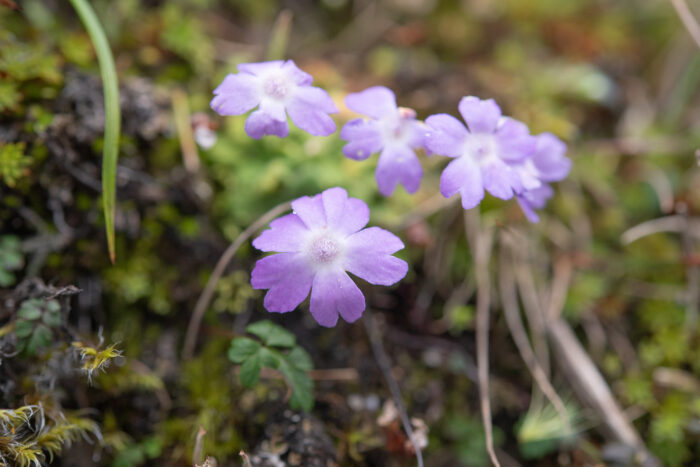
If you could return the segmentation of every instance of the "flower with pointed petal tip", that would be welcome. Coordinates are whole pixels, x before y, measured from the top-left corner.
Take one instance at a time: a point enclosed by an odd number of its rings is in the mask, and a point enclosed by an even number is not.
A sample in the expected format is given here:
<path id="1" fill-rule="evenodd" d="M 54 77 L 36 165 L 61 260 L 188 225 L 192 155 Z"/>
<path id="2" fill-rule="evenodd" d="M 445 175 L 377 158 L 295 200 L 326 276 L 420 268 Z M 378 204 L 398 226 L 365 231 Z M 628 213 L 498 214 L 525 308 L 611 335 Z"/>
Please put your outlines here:
<path id="1" fill-rule="evenodd" d="M 415 193 L 419 188 L 423 172 L 415 150 L 423 146 L 425 128 L 423 123 L 415 119 L 416 113 L 411 109 L 397 107 L 395 96 L 392 90 L 382 86 L 375 86 L 360 92 L 349 94 L 345 100 L 347 107 L 355 112 L 367 115 L 368 119 L 356 119 L 349 122 L 341 129 L 340 137 L 348 142 L 343 149 L 344 156 L 357 160 L 364 160 L 374 153 L 380 152 L 375 176 L 381 195 L 390 196 L 398 184 L 402 184 L 408 193 Z"/>
<path id="2" fill-rule="evenodd" d="M 369 220 L 369 208 L 363 201 L 349 197 L 344 189 L 335 187 L 313 197 L 303 197 L 292 202 L 293 213 L 279 218 L 270 223 L 270 227 L 253 241 L 253 246 L 261 251 L 277 253 L 258 260 L 251 274 L 251 283 L 254 289 L 268 289 L 263 303 L 269 312 L 288 312 L 294 310 L 310 294 L 310 312 L 321 326 L 332 327 L 337 323 L 339 314 L 346 322 L 353 322 L 360 318 L 365 308 L 364 296 L 347 271 L 375 285 L 391 285 L 404 278 L 408 269 L 408 263 L 391 255 L 404 247 L 402 241 L 392 233 L 377 227 L 363 228 Z"/>
<path id="3" fill-rule="evenodd" d="M 515 169 L 513 165 L 531 156 L 535 148 L 536 140 L 530 134 L 526 125 L 514 119 L 502 116 L 501 109 L 493 99 L 483 100 L 471 96 L 462 98 L 459 104 L 459 111 L 467 125 L 447 114 L 432 115 L 425 121 L 429 128 L 425 138 L 426 148 L 432 152 L 454 158 L 442 172 L 440 188 L 443 195 L 448 198 L 459 192 L 462 197 L 462 204 L 465 209 L 470 209 L 478 205 L 483 198 L 485 190 L 497 197 L 506 200 L 523 191 L 524 187 L 519 173 Z"/>
<path id="4" fill-rule="evenodd" d="M 257 107 L 246 120 L 245 131 L 251 138 L 259 139 L 264 135 L 273 135 L 285 138 L 289 133 L 287 114 L 298 127 L 313 135 L 324 136 L 332 134 L 336 128 L 335 121 L 327 114 L 339 112 L 336 106 L 326 91 L 310 85 L 313 80 L 312 76 L 299 69 L 292 60 L 242 64 L 238 65 L 239 73 L 227 75 L 223 81 L 214 91 L 214 97 L 209 105 L 220 115 L 241 115 Z"/>

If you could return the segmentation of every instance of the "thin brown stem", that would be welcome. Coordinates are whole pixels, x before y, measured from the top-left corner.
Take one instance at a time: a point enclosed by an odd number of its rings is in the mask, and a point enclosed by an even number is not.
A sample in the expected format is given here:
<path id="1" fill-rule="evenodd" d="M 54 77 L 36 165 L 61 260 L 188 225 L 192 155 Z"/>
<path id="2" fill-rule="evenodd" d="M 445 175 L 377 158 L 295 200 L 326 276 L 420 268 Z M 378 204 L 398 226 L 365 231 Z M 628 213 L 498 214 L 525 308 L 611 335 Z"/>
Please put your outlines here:
<path id="1" fill-rule="evenodd" d="M 272 220 L 290 208 L 290 202 L 285 202 L 276 206 L 262 216 L 242 232 L 230 245 L 220 258 L 202 293 L 197 302 L 189 323 L 187 329 L 183 353 L 183 358 L 186 360 L 190 359 L 193 355 L 202 319 L 213 297 L 216 286 L 236 252 L 254 233 L 258 231 L 266 225 Z"/>
<path id="2" fill-rule="evenodd" d="M 700 48 L 700 26 L 694 17 L 684 0 L 670 0 L 676 12 L 694 41 Z"/>
<path id="3" fill-rule="evenodd" d="M 477 362 L 479 395 L 482 420 L 485 432 L 486 448 L 490 458 L 494 466 L 500 467 L 493 444 L 493 433 L 491 407 L 489 396 L 489 364 L 488 360 L 489 350 L 490 281 L 489 268 L 491 249 L 493 237 L 490 229 L 482 229 L 478 209 L 473 209 L 465 212 L 465 228 L 475 265 L 476 280 L 477 286 L 476 327 Z"/>
<path id="4" fill-rule="evenodd" d="M 512 246 L 501 244 L 500 272 L 499 281 L 502 306 L 509 330 L 519 352 L 537 385 L 557 411 L 565 428 L 564 436 L 569 436 L 571 432 L 570 418 L 563 402 L 550 382 L 544 368 L 540 364 L 529 342 L 523 322 L 521 318 L 518 304 L 515 278 L 512 272 L 514 268 L 512 257 Z"/>
<path id="5" fill-rule="evenodd" d="M 415 438 L 410 419 L 403 403 L 399 386 L 392 374 L 391 363 L 389 358 L 384 349 L 378 327 L 371 310 L 366 310 L 362 319 L 364 325 L 369 338 L 372 350 L 378 365 L 383 374 L 391 393 L 392 397 L 400 416 L 404 430 L 414 448 L 417 461 L 418 467 L 423 467 L 422 451 Z"/>

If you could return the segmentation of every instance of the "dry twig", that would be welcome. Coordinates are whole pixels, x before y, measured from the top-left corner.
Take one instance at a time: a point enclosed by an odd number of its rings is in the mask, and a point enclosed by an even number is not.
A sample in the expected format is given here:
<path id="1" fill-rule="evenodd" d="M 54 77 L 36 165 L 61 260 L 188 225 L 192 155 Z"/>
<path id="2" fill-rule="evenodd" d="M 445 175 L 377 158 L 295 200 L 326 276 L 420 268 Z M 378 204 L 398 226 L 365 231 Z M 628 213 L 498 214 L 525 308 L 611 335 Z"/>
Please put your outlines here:
<path id="1" fill-rule="evenodd" d="M 490 281 L 489 266 L 493 234 L 490 228 L 482 229 L 478 209 L 473 209 L 465 212 L 465 228 L 474 260 L 477 287 L 476 334 L 478 379 L 480 404 L 485 433 L 487 451 L 494 466 L 501 467 L 496 456 L 493 443 L 493 434 L 491 408 L 489 396 L 489 366 L 488 361 L 489 343 Z"/>
<path id="2" fill-rule="evenodd" d="M 183 357 L 186 361 L 193 356 L 197 338 L 203 316 L 211 301 L 217 284 L 233 257 L 242 244 L 248 240 L 253 234 L 262 228 L 275 218 L 290 208 L 290 202 L 284 202 L 274 207 L 258 219 L 241 233 L 233 242 L 222 255 L 197 302 L 189 323 L 187 329 L 183 353 Z"/>
<path id="3" fill-rule="evenodd" d="M 399 386 L 392 374 L 390 360 L 384 349 L 377 325 L 371 310 L 366 310 L 362 320 L 369 338 L 372 350 L 378 365 L 381 370 L 388 385 L 396 407 L 399 412 L 403 428 L 415 451 L 418 467 L 423 467 L 422 451 L 415 438 L 410 419 L 403 403 Z"/>
<path id="4" fill-rule="evenodd" d="M 684 0 L 670 0 L 676 12 L 694 41 L 700 48 L 700 26 L 694 17 Z"/>

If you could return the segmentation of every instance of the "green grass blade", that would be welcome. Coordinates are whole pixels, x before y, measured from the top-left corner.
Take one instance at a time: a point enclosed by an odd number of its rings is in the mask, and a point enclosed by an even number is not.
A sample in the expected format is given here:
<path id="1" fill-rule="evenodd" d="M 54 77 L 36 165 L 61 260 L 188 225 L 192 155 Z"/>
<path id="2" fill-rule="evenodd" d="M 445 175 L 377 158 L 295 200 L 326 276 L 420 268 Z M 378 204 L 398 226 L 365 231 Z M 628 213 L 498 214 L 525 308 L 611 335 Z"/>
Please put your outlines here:
<path id="1" fill-rule="evenodd" d="M 104 92 L 105 104 L 105 128 L 102 171 L 103 203 L 106 231 L 110 258 L 113 264 L 115 260 L 115 235 L 114 231 L 116 184 L 116 175 L 121 117 L 120 114 L 118 80 L 112 53 L 103 29 L 93 10 L 86 0 L 69 0 L 73 6 L 87 30 L 95 48 L 99 63 Z"/>

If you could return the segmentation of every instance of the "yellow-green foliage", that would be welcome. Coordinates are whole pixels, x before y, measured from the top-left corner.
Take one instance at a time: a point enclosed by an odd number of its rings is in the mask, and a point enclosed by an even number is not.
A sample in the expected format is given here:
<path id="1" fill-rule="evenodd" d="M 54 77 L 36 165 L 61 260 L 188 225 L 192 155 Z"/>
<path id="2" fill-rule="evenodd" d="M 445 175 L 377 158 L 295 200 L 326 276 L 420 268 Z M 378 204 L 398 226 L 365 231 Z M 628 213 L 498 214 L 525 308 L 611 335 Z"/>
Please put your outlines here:
<path id="1" fill-rule="evenodd" d="M 87 375 L 90 382 L 94 374 L 107 368 L 111 363 L 113 359 L 121 356 L 122 352 L 116 348 L 116 344 L 112 344 L 103 350 L 99 350 L 79 342 L 73 342 L 72 346 L 80 351 L 80 353 L 82 364 L 82 369 Z"/>
<path id="2" fill-rule="evenodd" d="M 7 143 L 0 146 L 0 179 L 6 183 L 10 187 L 14 186 L 21 177 L 27 174 L 29 166 L 31 165 L 31 159 L 24 154 L 25 147 L 25 143 Z"/>
<path id="3" fill-rule="evenodd" d="M 20 467 L 41 466 L 44 461 L 51 462 L 55 456 L 59 455 L 63 447 L 82 438 L 87 438 L 89 433 L 100 440 L 100 432 L 97 424 L 88 418 L 60 413 L 51 416 L 47 415 L 41 406 L 29 405 L 14 409 L 6 409 L 0 410 L 0 467 L 8 467 L 13 466 Z"/>

